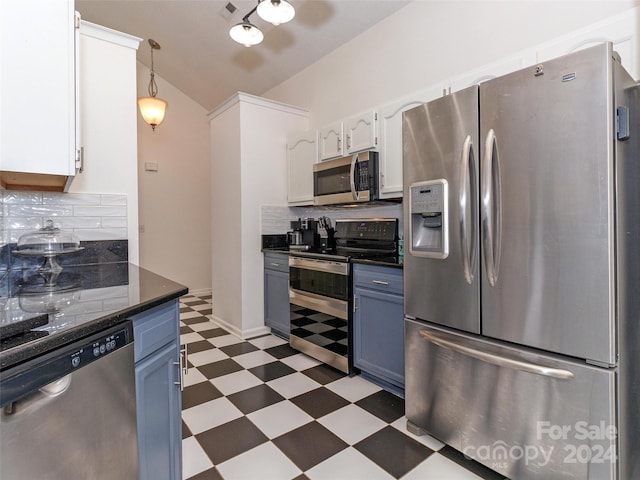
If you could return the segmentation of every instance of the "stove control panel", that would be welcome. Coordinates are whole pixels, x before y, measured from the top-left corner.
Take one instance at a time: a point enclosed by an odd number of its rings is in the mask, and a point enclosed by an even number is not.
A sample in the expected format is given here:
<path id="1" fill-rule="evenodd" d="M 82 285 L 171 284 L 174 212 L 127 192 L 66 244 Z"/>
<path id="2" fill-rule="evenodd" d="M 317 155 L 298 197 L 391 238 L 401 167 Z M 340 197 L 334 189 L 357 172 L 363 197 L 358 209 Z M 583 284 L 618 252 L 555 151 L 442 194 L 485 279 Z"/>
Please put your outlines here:
<path id="1" fill-rule="evenodd" d="M 392 219 L 340 219 L 336 220 L 336 238 L 375 240 L 381 240 L 392 241 L 396 240 L 398 233 L 398 219 L 394 218 Z"/>

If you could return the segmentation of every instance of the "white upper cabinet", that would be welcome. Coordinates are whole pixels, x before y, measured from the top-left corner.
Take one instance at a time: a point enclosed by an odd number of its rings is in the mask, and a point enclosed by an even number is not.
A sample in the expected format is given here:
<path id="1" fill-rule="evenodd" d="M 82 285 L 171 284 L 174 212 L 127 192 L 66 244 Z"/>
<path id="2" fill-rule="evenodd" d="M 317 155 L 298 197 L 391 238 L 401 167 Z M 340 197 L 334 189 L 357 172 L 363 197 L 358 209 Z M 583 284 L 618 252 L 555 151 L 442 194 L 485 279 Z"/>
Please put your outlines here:
<path id="1" fill-rule="evenodd" d="M 361 151 L 375 149 L 377 148 L 378 140 L 377 113 L 375 110 L 370 110 L 350 117 L 341 121 L 337 121 L 322 128 L 318 131 L 318 160 L 322 161 L 340 157 Z"/>
<path id="2" fill-rule="evenodd" d="M 349 154 L 367 150 L 376 149 L 378 144 L 378 135 L 377 122 L 378 116 L 376 110 L 372 110 L 350 117 L 343 121 L 344 134 L 346 143 L 344 153 Z"/>
<path id="3" fill-rule="evenodd" d="M 466 88 L 503 75 L 513 72 L 532 64 L 536 62 L 534 51 L 524 53 L 482 66 L 483 67 L 470 71 L 451 79 L 445 93 L 450 93 L 462 90 Z"/>
<path id="4" fill-rule="evenodd" d="M 294 133 L 287 136 L 287 142 L 288 190 L 288 204 L 294 206 L 309 205 L 313 205 L 313 165 L 317 162 L 318 148 L 318 135 L 316 131 Z"/>
<path id="5" fill-rule="evenodd" d="M 537 62 L 541 62 L 606 41 L 612 42 L 614 50 L 620 55 L 622 64 L 635 80 L 640 78 L 640 38 L 638 38 L 638 20 L 640 13 L 640 8 L 634 8 L 615 16 L 549 42 L 537 48 Z"/>
<path id="6" fill-rule="evenodd" d="M 21 185 L 36 186 L 50 190 L 66 190 L 76 172 L 76 130 L 77 120 L 76 59 L 77 32 L 73 0 L 1 0 L 0 5 L 0 67 L 2 79 L 0 87 L 0 172 L 2 184 L 8 188 Z"/>
<path id="7" fill-rule="evenodd" d="M 343 121 L 339 121 L 328 125 L 319 130 L 318 135 L 318 159 L 321 161 L 343 156 Z"/>
<path id="8" fill-rule="evenodd" d="M 378 108 L 380 129 L 379 161 L 379 178 L 380 198 L 394 198 L 403 196 L 403 164 L 402 113 L 407 110 L 413 108 L 436 98 L 442 95 L 442 87 L 438 85 L 415 93 Z"/>

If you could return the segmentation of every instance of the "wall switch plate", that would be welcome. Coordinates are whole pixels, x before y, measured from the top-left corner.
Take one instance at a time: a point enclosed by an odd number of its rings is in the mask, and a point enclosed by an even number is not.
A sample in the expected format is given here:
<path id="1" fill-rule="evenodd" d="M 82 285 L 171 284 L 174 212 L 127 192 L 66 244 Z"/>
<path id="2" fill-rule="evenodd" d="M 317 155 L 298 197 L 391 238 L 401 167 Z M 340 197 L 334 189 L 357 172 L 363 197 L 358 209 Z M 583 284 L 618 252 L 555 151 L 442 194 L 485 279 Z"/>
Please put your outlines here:
<path id="1" fill-rule="evenodd" d="M 154 162 L 145 162 L 145 171 L 157 172 L 158 170 L 158 164 Z"/>

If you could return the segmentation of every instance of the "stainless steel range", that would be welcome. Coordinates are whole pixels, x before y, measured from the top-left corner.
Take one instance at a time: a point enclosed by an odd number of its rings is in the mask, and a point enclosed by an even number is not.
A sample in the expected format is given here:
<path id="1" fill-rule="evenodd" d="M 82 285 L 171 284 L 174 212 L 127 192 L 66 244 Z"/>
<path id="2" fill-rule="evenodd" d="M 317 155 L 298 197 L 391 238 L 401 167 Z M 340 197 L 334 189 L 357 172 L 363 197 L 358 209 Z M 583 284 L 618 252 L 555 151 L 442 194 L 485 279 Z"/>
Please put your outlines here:
<path id="1" fill-rule="evenodd" d="M 305 353 L 346 373 L 354 373 L 353 361 L 351 356 L 352 334 L 352 302 L 351 259 L 356 258 L 380 258 L 397 256 L 398 219 L 390 219 L 372 218 L 370 219 L 341 219 L 336 221 L 335 232 L 336 253 L 322 253 L 315 251 L 291 253 L 289 258 L 290 280 L 289 288 L 291 324 L 290 343 L 292 347 Z"/>

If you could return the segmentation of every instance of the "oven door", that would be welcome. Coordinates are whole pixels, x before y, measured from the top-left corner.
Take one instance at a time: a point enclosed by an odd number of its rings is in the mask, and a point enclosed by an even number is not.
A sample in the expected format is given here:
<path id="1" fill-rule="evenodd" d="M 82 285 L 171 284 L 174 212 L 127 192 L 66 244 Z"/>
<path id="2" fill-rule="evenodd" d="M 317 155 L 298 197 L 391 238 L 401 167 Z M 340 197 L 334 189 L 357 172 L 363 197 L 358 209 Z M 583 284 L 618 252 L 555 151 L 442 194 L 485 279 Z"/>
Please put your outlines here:
<path id="1" fill-rule="evenodd" d="M 307 354 L 344 372 L 349 374 L 350 314 L 349 302 L 350 294 L 350 263 L 289 256 L 290 286 L 289 290 L 290 304 L 290 343 L 292 347 Z"/>

